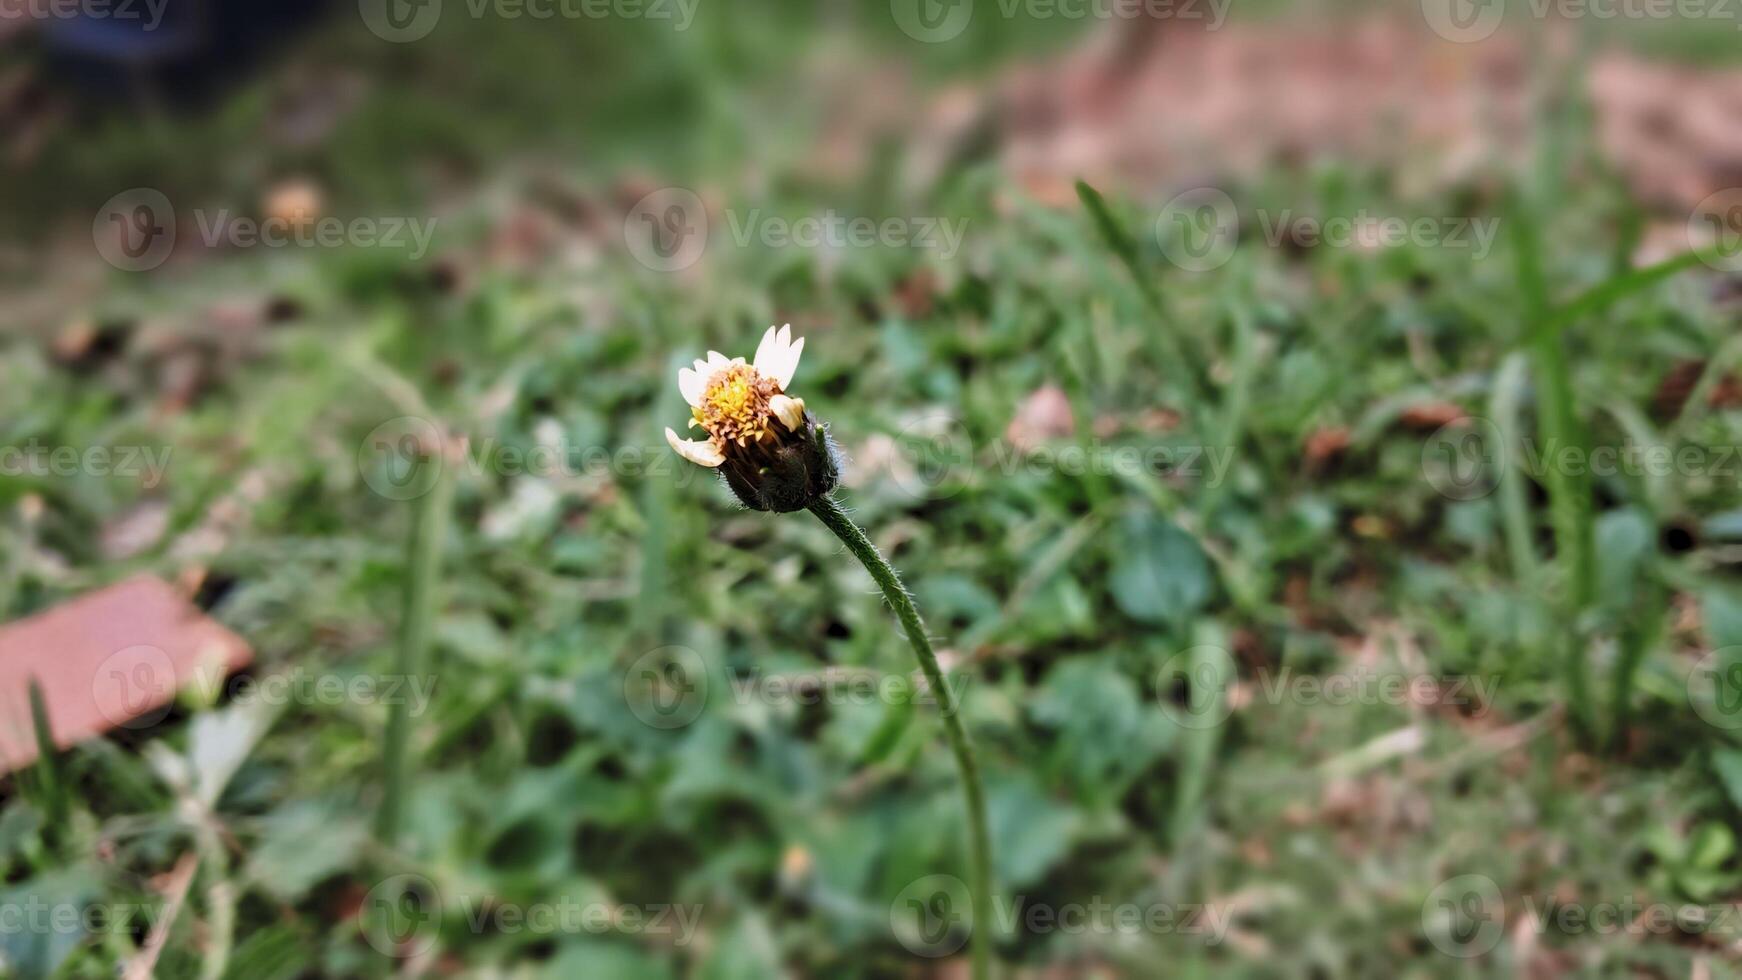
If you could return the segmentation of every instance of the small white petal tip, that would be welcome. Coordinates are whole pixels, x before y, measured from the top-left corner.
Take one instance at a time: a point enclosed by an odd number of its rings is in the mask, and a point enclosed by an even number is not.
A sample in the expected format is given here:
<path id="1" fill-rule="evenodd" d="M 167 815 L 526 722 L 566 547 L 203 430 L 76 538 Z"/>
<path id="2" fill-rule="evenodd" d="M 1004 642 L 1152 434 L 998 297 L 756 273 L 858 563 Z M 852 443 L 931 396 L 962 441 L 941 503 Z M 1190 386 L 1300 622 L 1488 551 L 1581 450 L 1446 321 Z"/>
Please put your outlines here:
<path id="1" fill-rule="evenodd" d="M 668 444 L 682 457 L 689 461 L 705 467 L 718 468 L 724 461 L 724 457 L 718 448 L 711 441 L 683 440 L 670 428 L 666 427 L 665 434 Z"/>
<path id="2" fill-rule="evenodd" d="M 805 407 L 802 399 L 790 397 L 783 394 L 777 394 L 770 399 L 769 403 L 770 409 L 789 431 L 797 431 L 803 423 Z"/>

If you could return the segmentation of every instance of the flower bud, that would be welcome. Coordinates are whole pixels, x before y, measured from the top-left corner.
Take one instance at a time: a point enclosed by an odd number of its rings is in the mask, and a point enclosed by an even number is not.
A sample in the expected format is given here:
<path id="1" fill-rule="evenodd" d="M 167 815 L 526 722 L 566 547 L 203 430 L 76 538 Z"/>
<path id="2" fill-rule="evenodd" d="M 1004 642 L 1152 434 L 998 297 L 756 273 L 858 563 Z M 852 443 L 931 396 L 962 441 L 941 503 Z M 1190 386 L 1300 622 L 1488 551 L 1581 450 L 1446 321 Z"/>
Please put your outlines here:
<path id="1" fill-rule="evenodd" d="M 775 429 L 776 437 L 727 453 L 724 464 L 720 467 L 724 480 L 739 500 L 751 509 L 781 513 L 805 509 L 813 501 L 831 492 L 839 483 L 840 458 L 838 450 L 825 425 L 806 411 L 801 425 L 795 430 Z"/>

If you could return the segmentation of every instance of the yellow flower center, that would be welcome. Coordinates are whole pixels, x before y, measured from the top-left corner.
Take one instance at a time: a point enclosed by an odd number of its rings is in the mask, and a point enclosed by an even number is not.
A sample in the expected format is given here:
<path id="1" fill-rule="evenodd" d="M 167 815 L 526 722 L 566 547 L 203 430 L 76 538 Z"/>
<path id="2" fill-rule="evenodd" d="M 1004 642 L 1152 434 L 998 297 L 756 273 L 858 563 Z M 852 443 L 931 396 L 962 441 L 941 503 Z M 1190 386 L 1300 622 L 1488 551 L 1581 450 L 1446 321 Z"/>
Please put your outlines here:
<path id="1" fill-rule="evenodd" d="M 710 380 L 701 397 L 701 404 L 693 410 L 694 417 L 710 435 L 724 443 L 733 442 L 742 445 L 751 440 L 759 440 L 768 430 L 770 417 L 769 400 L 777 391 L 772 379 L 761 377 L 752 365 L 736 364 L 719 372 Z"/>

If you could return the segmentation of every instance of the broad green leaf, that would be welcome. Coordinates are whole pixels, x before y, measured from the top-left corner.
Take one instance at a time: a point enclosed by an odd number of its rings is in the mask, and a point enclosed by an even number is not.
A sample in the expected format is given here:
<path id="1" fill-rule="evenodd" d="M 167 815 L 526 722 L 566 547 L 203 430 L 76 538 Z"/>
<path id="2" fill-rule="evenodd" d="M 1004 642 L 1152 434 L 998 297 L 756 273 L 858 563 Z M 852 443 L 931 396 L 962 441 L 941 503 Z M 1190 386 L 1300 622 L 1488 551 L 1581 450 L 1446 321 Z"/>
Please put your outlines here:
<path id="1" fill-rule="evenodd" d="M 1153 515 L 1138 513 L 1127 516 L 1113 545 L 1115 555 L 1110 584 L 1116 602 L 1126 614 L 1145 622 L 1179 624 L 1206 603 L 1212 591 L 1211 570 L 1199 542 L 1171 522 Z"/>

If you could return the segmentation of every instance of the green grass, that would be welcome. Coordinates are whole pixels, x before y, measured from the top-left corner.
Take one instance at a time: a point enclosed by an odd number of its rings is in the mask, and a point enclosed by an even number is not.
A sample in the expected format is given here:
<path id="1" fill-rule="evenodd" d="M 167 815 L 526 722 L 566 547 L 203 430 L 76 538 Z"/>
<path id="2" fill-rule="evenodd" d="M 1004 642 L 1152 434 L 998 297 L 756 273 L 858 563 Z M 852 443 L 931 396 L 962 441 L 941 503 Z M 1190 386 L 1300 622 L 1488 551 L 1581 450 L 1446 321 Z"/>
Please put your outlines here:
<path id="1" fill-rule="evenodd" d="M 674 370 L 711 348 L 746 355 L 768 324 L 791 321 L 808 342 L 795 387 L 849 452 L 851 515 L 902 570 L 949 671 L 985 775 L 998 893 L 1050 908 L 1094 900 L 1179 911 L 1209 903 L 1232 918 L 1220 943 L 1185 931 L 999 930 L 1000 960 L 1133 976 L 1507 976 L 1524 966 L 1511 929 L 1527 909 L 1607 903 L 1722 904 L 1742 891 L 1729 837 L 1742 802 L 1742 756 L 1722 717 L 1697 709 L 1686 681 L 1704 651 L 1742 643 L 1733 546 L 1742 493 L 1720 454 L 1742 437 L 1742 414 L 1693 398 L 1674 420 L 1652 414 L 1657 380 L 1685 358 L 1733 368 L 1737 350 L 1702 265 L 1617 273 L 1613 188 L 1569 179 L 1525 211 L 1482 203 L 1480 187 L 1400 201 L 1383 175 L 1329 167 L 1232 185 L 1248 235 L 1230 263 L 1201 274 L 1173 268 L 1149 233 L 1158 202 L 1083 189 L 1084 208 L 1050 210 L 1013 194 L 990 163 L 976 162 L 919 204 L 877 180 L 848 194 L 865 213 L 967 217 L 961 256 L 882 248 L 821 254 L 715 244 L 695 277 L 650 273 L 606 236 L 591 260 L 518 269 L 471 265 L 458 295 L 378 254 L 252 255 L 163 277 L 113 278 L 88 311 L 198 336 L 215 296 L 294 296 L 303 315 L 259 333 L 184 412 L 161 409 L 162 360 L 141 344 L 76 371 L 15 336 L 0 359 L 0 444 L 173 446 L 163 486 L 99 477 L 0 477 L 0 616 L 15 617 L 142 569 L 173 576 L 192 561 L 179 546 L 232 504 L 204 602 L 257 648 L 257 679 L 297 672 L 347 683 L 406 673 L 430 681 L 428 704 L 307 694 L 284 705 L 186 704 L 149 733 L 81 747 L 18 779 L 0 809 L 0 859 L 10 900 L 161 907 L 150 883 L 190 850 L 202 861 L 157 976 L 390 977 L 406 967 L 369 943 L 406 924 L 440 971 L 503 976 L 886 977 L 927 965 L 898 942 L 889 912 L 915 880 L 967 873 L 956 772 L 931 705 L 906 699 L 812 706 L 733 696 L 749 678 L 911 675 L 913 660 L 872 583 L 817 521 L 751 513 L 666 449 L 661 431 L 685 418 Z M 1507 225 L 1492 256 L 1412 245 L 1374 253 L 1270 250 L 1255 233 L 1258 209 L 1332 214 L 1364 207 L 1380 214 L 1497 216 Z M 557 439 L 577 452 L 558 473 L 497 465 L 451 469 L 448 533 L 426 534 L 439 493 L 412 503 L 372 491 L 392 461 L 369 443 L 378 425 L 409 414 L 455 428 L 479 455 Z M 1444 400 L 1493 419 L 1509 463 L 1492 494 L 1462 501 L 1436 491 L 1404 407 Z M 1696 958 L 1725 969 L 1715 937 L 1597 934 L 1551 922 L 1533 939 L 1562 967 L 1595 976 L 1687 976 Z M 1425 934 L 1423 909 L 1443 881 L 1472 873 L 1494 880 L 1510 912 L 1508 938 L 1485 957 L 1446 957 Z M 550 932 L 506 926 L 491 910 L 555 903 L 699 908 L 695 942 L 623 925 Z M 1490 696 L 1463 708 L 1267 696 L 1283 676 L 1320 685 L 1359 666 Z M 1652 441 L 1709 453 L 1692 473 L 1575 475 L 1529 463 L 1547 440 L 1599 449 Z M 0 934 L 0 951 L 64 977 L 107 977 L 143 934 Z M 1050 444 L 1112 465 L 1015 464 L 1004 432 L 1023 397 L 1049 383 L 1066 392 L 1075 432 Z M 801 178 L 802 153 L 771 150 L 772 185 L 718 176 L 725 208 L 825 209 L 842 198 Z M 135 556 L 106 558 L 102 531 L 148 500 L 168 505 L 168 532 Z M 725 28 L 681 41 L 728 65 L 762 50 Z M 442 249 L 468 250 L 489 231 L 481 211 L 445 228 Z M 1309 436 L 1347 426 L 1349 448 L 1317 466 L 1304 459 Z M 928 311 L 908 313 L 895 293 L 922 270 L 939 283 Z M 686 724 L 649 724 L 648 697 L 675 695 Z M 1690 552 L 1659 546 L 1670 524 L 1704 528 Z M 358 136 L 333 157 L 365 162 L 375 144 Z M 577 160 L 558 176 L 585 187 L 595 161 Z M 698 141 L 731 126 L 701 109 Z"/>

